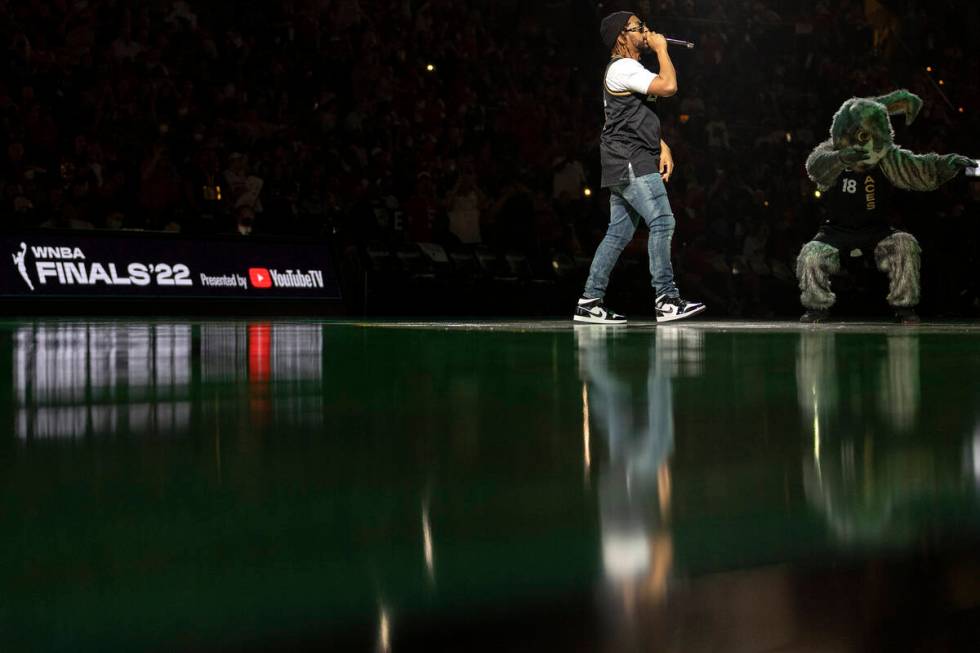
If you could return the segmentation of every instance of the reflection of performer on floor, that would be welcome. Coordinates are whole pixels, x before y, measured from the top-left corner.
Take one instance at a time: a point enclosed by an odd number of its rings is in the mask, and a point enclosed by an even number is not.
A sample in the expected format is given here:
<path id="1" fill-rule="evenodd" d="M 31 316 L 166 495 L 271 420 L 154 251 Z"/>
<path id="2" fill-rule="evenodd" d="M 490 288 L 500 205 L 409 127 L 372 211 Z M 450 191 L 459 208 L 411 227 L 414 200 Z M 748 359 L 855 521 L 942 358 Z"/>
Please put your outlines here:
<path id="1" fill-rule="evenodd" d="M 612 327 L 578 327 L 576 331 L 580 354 L 580 369 L 586 391 L 588 421 L 585 425 L 607 442 L 608 458 L 600 467 L 598 485 L 603 566 L 611 588 L 621 595 L 628 613 L 638 600 L 662 600 L 666 596 L 667 584 L 673 565 L 673 538 L 670 530 L 671 480 L 669 460 L 674 444 L 674 427 L 672 397 L 672 378 L 679 339 L 687 334 L 685 329 L 658 330 L 651 338 L 645 387 L 639 387 L 635 377 L 629 374 L 634 361 L 616 361 L 616 351 L 623 334 Z"/>

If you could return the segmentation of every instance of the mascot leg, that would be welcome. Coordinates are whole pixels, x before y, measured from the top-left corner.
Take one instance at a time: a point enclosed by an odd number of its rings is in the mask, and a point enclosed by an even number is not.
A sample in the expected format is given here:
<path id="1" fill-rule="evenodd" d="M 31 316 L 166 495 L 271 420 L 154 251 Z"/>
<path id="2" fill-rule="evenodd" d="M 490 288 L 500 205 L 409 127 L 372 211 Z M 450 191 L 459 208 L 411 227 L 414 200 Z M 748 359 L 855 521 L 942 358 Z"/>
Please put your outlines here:
<path id="1" fill-rule="evenodd" d="M 920 302 L 920 247 L 916 239 L 908 233 L 897 232 L 878 242 L 874 254 L 878 269 L 888 274 L 890 286 L 887 301 L 895 309 L 911 309 Z"/>
<path id="2" fill-rule="evenodd" d="M 840 270 L 840 263 L 839 252 L 834 246 L 818 241 L 810 241 L 803 246 L 797 260 L 796 267 L 796 272 L 801 292 L 801 304 L 810 311 L 826 311 L 834 304 L 836 297 L 831 288 L 830 277 Z"/>

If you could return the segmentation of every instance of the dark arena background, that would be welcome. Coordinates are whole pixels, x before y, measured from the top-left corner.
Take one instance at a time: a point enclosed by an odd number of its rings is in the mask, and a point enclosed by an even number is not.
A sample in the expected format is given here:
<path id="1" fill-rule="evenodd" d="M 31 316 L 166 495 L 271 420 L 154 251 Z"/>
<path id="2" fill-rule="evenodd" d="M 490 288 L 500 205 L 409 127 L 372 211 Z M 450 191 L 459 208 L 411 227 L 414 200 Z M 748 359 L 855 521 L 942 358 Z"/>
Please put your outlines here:
<path id="1" fill-rule="evenodd" d="M 832 212 L 803 165 L 844 100 L 907 89 L 924 101 L 915 123 L 892 117 L 896 143 L 913 152 L 980 156 L 980 4 L 954 0 L 639 0 L 629 3 L 576 0 L 293 0 L 0 0 L 0 251 L 0 484 L 0 651 L 546 651 L 760 653 L 980 651 L 980 180 L 970 168 L 932 192 L 898 191 L 887 219 L 922 245 L 920 323 L 897 324 L 886 299 L 890 287 L 869 251 L 846 252 L 832 284 L 838 299 L 826 323 L 802 323 L 796 256 Z M 600 167 L 604 72 L 610 57 L 599 36 L 600 19 L 624 8 L 692 49 L 670 46 L 678 90 L 654 105 L 676 166 L 666 187 L 676 222 L 670 259 L 681 292 L 708 310 L 682 322 L 657 322 L 643 225 L 619 258 L 605 299 L 629 324 L 581 324 L 571 319 L 611 213 Z"/>

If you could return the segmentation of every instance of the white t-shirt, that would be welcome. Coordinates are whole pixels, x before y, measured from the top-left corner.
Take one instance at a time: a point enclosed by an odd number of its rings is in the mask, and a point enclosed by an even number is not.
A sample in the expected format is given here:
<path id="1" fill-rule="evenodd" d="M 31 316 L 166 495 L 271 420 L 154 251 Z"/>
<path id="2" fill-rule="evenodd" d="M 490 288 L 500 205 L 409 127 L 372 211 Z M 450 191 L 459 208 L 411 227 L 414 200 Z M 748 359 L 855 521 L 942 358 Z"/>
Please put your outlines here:
<path id="1" fill-rule="evenodd" d="M 606 87 L 613 93 L 620 93 L 628 91 L 643 94 L 647 94 L 650 84 L 658 76 L 648 70 L 637 60 L 630 58 L 622 58 L 611 64 L 606 72 L 605 83 Z"/>

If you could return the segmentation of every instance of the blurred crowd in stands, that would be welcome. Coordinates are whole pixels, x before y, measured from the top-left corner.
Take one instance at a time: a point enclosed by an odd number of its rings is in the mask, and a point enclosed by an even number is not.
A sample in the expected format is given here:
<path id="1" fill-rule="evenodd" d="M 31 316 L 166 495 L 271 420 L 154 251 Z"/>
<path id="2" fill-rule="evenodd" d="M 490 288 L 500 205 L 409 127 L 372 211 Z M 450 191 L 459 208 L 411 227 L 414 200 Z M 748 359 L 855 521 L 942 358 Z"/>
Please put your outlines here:
<path id="1" fill-rule="evenodd" d="M 539 277 L 574 261 L 588 263 L 608 220 L 608 195 L 598 187 L 598 136 L 603 121 L 601 79 L 608 57 L 598 39 L 598 18 L 614 9 L 634 9 L 658 31 L 697 42 L 695 50 L 672 50 L 680 92 L 657 106 L 678 168 L 668 186 L 677 221 L 674 268 L 685 294 L 708 302 L 715 314 L 761 316 L 797 311 L 793 260 L 820 220 L 821 205 L 803 168 L 806 153 L 827 134 L 832 114 L 845 98 L 909 87 L 926 101 L 922 115 L 910 128 L 896 122 L 896 141 L 913 150 L 980 154 L 980 72 L 970 37 L 980 31 L 980 10 L 974 2 L 903 0 L 644 0 L 598 3 L 587 0 L 285 0 L 274 2 L 219 0 L 0 0 L 0 36 L 6 48 L 0 87 L 0 216 L 5 227 L 165 230 L 184 233 L 329 237 L 349 260 L 370 248 L 434 242 L 451 252 L 470 249 L 525 256 Z M 977 183 L 962 177 L 936 193 L 903 195 L 895 220 L 917 235 L 924 246 L 924 295 L 940 313 L 977 315 L 980 200 Z M 643 261 L 646 244 L 638 237 L 623 256 Z"/>

